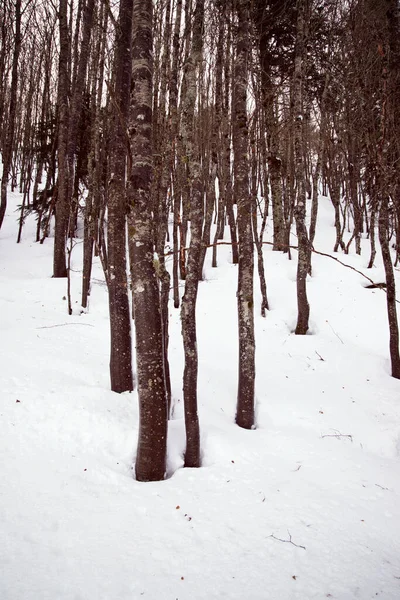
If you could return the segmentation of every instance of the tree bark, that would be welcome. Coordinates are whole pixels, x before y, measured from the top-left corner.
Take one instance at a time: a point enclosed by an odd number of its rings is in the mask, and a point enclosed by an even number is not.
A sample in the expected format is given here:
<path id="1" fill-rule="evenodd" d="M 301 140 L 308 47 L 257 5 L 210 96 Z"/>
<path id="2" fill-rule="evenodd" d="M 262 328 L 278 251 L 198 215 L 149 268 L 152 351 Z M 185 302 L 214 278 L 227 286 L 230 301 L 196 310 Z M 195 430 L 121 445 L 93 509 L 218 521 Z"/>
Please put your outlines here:
<path id="1" fill-rule="evenodd" d="M 108 253 L 108 280 L 110 327 L 110 366 L 111 390 L 119 393 L 133 390 L 131 339 L 131 326 L 126 267 L 126 210 L 127 206 L 125 181 L 127 149 L 126 127 L 128 114 L 131 77 L 132 13 L 134 0 L 121 0 L 117 38 L 115 66 L 116 72 L 115 80 L 113 134 L 110 164 L 111 177 L 109 183 L 108 206 L 108 227 L 107 231 Z"/>
<path id="2" fill-rule="evenodd" d="M 386 278 L 386 289 L 387 309 L 389 328 L 389 341 L 392 377 L 400 379 L 400 365 L 399 342 L 399 335 L 396 302 L 396 294 L 394 272 L 391 257 L 388 236 L 388 226 L 389 222 L 388 213 L 388 199 L 385 192 L 381 201 L 378 225 L 379 237 Z"/>
<path id="3" fill-rule="evenodd" d="M 251 216 L 252 206 L 249 185 L 247 102 L 247 82 L 249 51 L 249 0 L 237 0 L 236 7 L 238 20 L 236 54 L 234 72 L 234 112 L 233 116 L 234 130 L 233 137 L 235 186 L 234 190 L 237 203 L 237 215 L 239 251 L 237 301 L 238 311 L 239 349 L 239 373 L 236 422 L 239 426 L 248 429 L 253 428 L 255 423 L 255 408 L 254 404 L 255 382 L 255 350 L 253 282 L 254 261 L 253 238 Z"/>
<path id="4" fill-rule="evenodd" d="M 297 188 L 297 198 L 295 210 L 296 229 L 298 240 L 297 292 L 298 317 L 295 334 L 302 335 L 307 333 L 309 326 L 309 317 L 310 309 L 307 296 L 306 281 L 310 263 L 310 247 L 305 220 L 306 216 L 306 187 L 304 157 L 303 124 L 304 117 L 303 112 L 302 92 L 303 82 L 303 64 L 305 48 L 305 22 L 306 0 L 298 0 L 297 4 L 298 12 L 296 45 L 293 95 L 294 99 L 294 138 L 295 172 Z"/>
<path id="5" fill-rule="evenodd" d="M 69 182 L 68 153 L 68 128 L 69 110 L 68 106 L 69 86 L 68 64 L 69 60 L 69 36 L 67 14 L 68 0 L 59 0 L 59 31 L 60 41 L 58 83 L 58 151 L 57 155 L 58 165 L 58 192 L 55 216 L 55 230 L 53 264 L 53 278 L 67 277 L 66 252 L 66 235 L 68 226 L 69 210 L 68 194 Z"/>
<path id="6" fill-rule="evenodd" d="M 79 183 L 76 179 L 78 175 L 75 165 L 75 160 L 79 135 L 79 127 L 81 120 L 83 106 L 85 82 L 89 57 L 90 43 L 93 24 L 93 17 L 95 0 L 87 0 L 84 5 L 82 24 L 82 37 L 79 47 L 79 54 L 76 50 L 75 62 L 74 67 L 76 72 L 73 80 L 73 84 L 70 113 L 69 122 L 68 140 L 69 184 L 69 194 L 70 214 L 69 233 L 72 238 L 75 232 L 78 205 L 78 196 L 77 192 Z"/>
<path id="7" fill-rule="evenodd" d="M 190 186 L 190 244 L 186 272 L 185 289 L 181 307 L 182 335 L 183 339 L 185 362 L 183 381 L 186 438 L 185 467 L 200 467 L 200 434 L 197 403 L 198 358 L 196 328 L 196 306 L 199 276 L 199 266 L 201 257 L 202 231 L 204 212 L 204 191 L 199 149 L 194 142 L 194 122 L 197 86 L 196 81 L 196 75 L 201 68 L 204 9 L 204 0 L 197 0 L 194 17 L 192 47 L 186 67 L 185 76 L 185 95 L 182 102 L 182 136 L 186 159 L 186 164 Z"/>
<path id="8" fill-rule="evenodd" d="M 152 23 L 152 0 L 134 0 L 133 16 L 134 32 L 132 59 L 132 91 L 128 132 L 130 143 L 131 167 L 129 172 L 128 193 L 130 211 L 128 217 L 129 239 L 132 251 L 131 256 L 131 272 L 135 320 L 137 372 L 139 405 L 139 435 L 136 462 L 136 478 L 140 481 L 155 481 L 164 479 L 166 464 L 167 421 L 167 406 L 163 364 L 162 329 L 158 283 L 153 260 L 154 250 L 151 187 L 153 171 L 152 124 L 152 82 L 153 74 L 152 51 L 153 36 Z"/>
<path id="9" fill-rule="evenodd" d="M 12 160 L 14 140 L 16 113 L 18 81 L 18 63 L 21 47 L 21 0 L 16 0 L 15 5 L 15 36 L 13 57 L 12 66 L 12 71 L 10 97 L 7 131 L 3 151 L 3 170 L 1 182 L 0 220 L 0 230 L 2 226 L 7 206 L 7 186 Z"/>

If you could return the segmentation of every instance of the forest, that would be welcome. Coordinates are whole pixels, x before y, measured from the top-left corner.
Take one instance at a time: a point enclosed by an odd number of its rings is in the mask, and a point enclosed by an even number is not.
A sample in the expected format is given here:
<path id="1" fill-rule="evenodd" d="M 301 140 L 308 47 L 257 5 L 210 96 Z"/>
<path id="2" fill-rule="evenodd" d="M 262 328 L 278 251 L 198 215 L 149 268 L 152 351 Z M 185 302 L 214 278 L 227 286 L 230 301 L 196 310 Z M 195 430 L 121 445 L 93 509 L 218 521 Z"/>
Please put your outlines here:
<path id="1" fill-rule="evenodd" d="M 197 600 L 224 597 L 234 600 L 398 598 L 400 573 L 395 557 L 399 550 L 400 363 L 396 289 L 400 266 L 400 0 L 0 0 L 0 327 L 2 342 L 1 404 L 3 480 L 0 485 L 0 505 L 4 520 L 0 595 L 7 600 L 135 600 L 140 597 Z"/>
<path id="2" fill-rule="evenodd" d="M 361 254 L 361 238 L 366 237 L 370 244 L 368 268 L 374 267 L 377 242 L 382 252 L 386 281 L 366 281 L 386 290 L 392 376 L 400 379 L 400 363 L 394 270 L 400 259 L 400 21 L 398 0 L 299 0 L 293 3 L 274 0 L 193 1 L 146 0 L 56 2 L 5 0 L 1 9 L 0 92 L 2 174 L 0 227 L 6 211 L 8 185 L 22 194 L 17 242 L 23 237 L 26 217 L 35 214 L 37 244 L 54 236 L 53 277 L 69 279 L 70 260 L 75 238 L 83 238 L 81 307 L 88 309 L 93 256 L 100 257 L 109 294 L 111 390 L 118 393 L 134 390 L 131 331 L 134 316 L 137 385 L 140 407 L 140 429 L 135 476 L 143 481 L 163 479 L 165 473 L 167 422 L 171 407 L 168 318 L 170 301 L 181 315 L 184 362 L 183 382 L 186 434 L 185 466 L 200 467 L 200 435 L 197 402 L 198 351 L 196 341 L 196 302 L 207 252 L 212 253 L 212 267 L 217 268 L 219 245 L 229 243 L 238 272 L 237 302 L 239 355 L 236 424 L 247 429 L 255 428 L 255 359 L 254 312 L 266 315 L 268 303 L 263 247 L 266 243 L 297 262 L 297 321 L 294 334 L 307 335 L 310 311 L 306 278 L 311 275 L 315 235 L 318 225 L 318 194 L 328 195 L 334 208 L 336 237 L 332 253 Z M 254 261 L 262 296 L 261 307 L 254 303 Z M 265 240 L 265 228 L 272 221 L 272 240 Z M 172 272 L 165 266 L 172 256 Z"/>

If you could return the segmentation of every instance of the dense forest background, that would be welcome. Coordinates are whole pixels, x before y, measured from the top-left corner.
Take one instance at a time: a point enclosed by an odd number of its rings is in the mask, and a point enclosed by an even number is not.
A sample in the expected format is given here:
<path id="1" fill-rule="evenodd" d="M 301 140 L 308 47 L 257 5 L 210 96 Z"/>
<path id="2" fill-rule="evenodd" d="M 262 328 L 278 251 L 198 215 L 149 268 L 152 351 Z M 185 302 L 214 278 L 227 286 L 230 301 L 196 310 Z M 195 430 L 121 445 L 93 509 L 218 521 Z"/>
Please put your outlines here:
<path id="1" fill-rule="evenodd" d="M 267 318 L 269 308 L 264 246 L 296 262 L 297 316 L 295 335 L 310 334 L 310 309 L 306 283 L 312 275 L 320 196 L 328 197 L 334 209 L 335 241 L 330 255 L 360 254 L 368 239 L 368 275 L 364 274 L 365 284 L 386 292 L 392 376 L 400 379 L 400 363 L 394 270 L 400 262 L 400 16 L 398 0 L 231 0 L 142 0 L 84 0 L 51 2 L 36 0 L 4 0 L 0 6 L 0 148 L 3 166 L 1 185 L 0 228 L 5 220 L 9 190 L 20 192 L 18 243 L 25 236 L 24 223 L 34 213 L 38 245 L 54 237 L 53 278 L 65 278 L 69 314 L 73 315 L 70 287 L 72 255 L 77 242 L 83 242 L 81 311 L 89 311 L 93 257 L 100 257 L 109 297 L 111 390 L 120 393 L 133 390 L 137 384 L 140 412 L 139 440 L 135 466 L 138 481 L 162 480 L 166 470 L 167 426 L 172 404 L 169 359 L 169 317 L 171 308 L 180 309 L 184 356 L 183 392 L 186 433 L 185 467 L 201 466 L 200 428 L 197 404 L 198 366 L 196 303 L 208 252 L 217 269 L 222 246 L 229 245 L 232 263 L 238 265 L 237 308 L 239 354 L 236 423 L 244 429 L 255 429 L 255 312 Z M 378 248 L 382 251 L 385 279 L 376 281 L 372 274 Z M 135 333 L 136 369 L 132 369 L 132 329 Z M 255 303 L 254 285 L 260 286 L 261 305 Z M 272 237 L 266 240 L 266 228 L 271 227 Z"/>

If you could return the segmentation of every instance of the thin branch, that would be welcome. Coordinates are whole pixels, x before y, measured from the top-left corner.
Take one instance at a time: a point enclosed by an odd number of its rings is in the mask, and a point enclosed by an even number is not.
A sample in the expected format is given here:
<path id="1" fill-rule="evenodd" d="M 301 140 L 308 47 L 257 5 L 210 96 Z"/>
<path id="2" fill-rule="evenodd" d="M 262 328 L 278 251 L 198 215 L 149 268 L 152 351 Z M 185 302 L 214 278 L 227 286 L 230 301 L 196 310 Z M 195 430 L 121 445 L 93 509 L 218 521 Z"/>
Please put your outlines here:
<path id="1" fill-rule="evenodd" d="M 38 329 L 44 329 L 53 328 L 71 325 L 77 325 L 94 327 L 94 325 L 86 323 L 63 323 L 61 324 L 57 324 L 49 326 L 42 326 L 35 328 Z"/>
<path id="2" fill-rule="evenodd" d="M 321 435 L 321 438 L 332 437 L 334 437 L 338 439 L 341 438 L 349 438 L 352 443 L 353 441 L 353 436 L 350 434 L 346 434 L 337 433 L 333 434 L 325 434 Z"/>
<path id="3" fill-rule="evenodd" d="M 302 545 L 299 545 L 295 543 L 292 541 L 292 537 L 289 531 L 288 529 L 288 531 L 289 539 L 287 540 L 275 537 L 273 534 L 269 535 L 268 537 L 284 543 L 289 543 L 296 547 L 306 550 L 306 547 Z"/>
<path id="4" fill-rule="evenodd" d="M 354 267 L 343 262 L 337 258 L 329 254 L 319 251 L 312 247 L 311 250 L 314 254 L 330 258 L 345 267 L 352 270 L 363 277 L 371 284 L 376 288 L 383 290 L 386 294 L 386 289 L 379 283 L 374 282 L 372 279 L 359 270 Z M 211 248 L 215 246 L 221 246 L 226 245 L 231 246 L 233 242 L 226 242 L 220 241 L 218 242 L 203 246 L 203 247 L 207 248 Z M 290 245 L 287 247 L 290 249 L 298 250 L 298 246 Z M 273 245 L 273 242 L 263 241 L 262 244 L 265 245 Z M 173 249 L 164 254 L 165 257 L 173 254 Z M 183 248 L 182 251 L 187 252 L 189 248 Z M 396 299 L 396 303 L 400 303 L 400 301 Z"/>
<path id="5" fill-rule="evenodd" d="M 331 324 L 330 324 L 328 320 L 326 320 L 327 325 L 328 324 L 332 331 L 342 344 L 344 345 L 344 343 L 340 336 L 338 334 L 334 329 Z"/>

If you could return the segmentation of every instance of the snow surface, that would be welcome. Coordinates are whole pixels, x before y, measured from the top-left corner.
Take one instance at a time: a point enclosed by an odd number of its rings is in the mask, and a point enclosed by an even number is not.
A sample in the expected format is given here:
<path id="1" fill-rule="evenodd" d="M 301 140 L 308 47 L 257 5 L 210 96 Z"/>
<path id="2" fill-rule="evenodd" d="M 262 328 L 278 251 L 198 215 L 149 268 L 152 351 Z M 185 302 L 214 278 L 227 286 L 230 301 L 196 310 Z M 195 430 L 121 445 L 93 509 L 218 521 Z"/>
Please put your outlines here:
<path id="1" fill-rule="evenodd" d="M 206 280 L 200 284 L 198 308 L 199 406 L 202 434 L 203 468 L 183 470 L 184 432 L 182 401 L 182 346 L 178 311 L 171 308 L 170 354 L 174 407 L 169 429 L 168 472 L 165 482 L 140 484 L 132 477 L 139 416 L 136 393 L 119 395 L 109 391 L 109 333 L 107 291 L 99 262 L 95 260 L 89 311 L 80 313 L 81 242 L 73 250 L 72 294 L 75 314 L 67 316 L 66 281 L 52 279 L 52 239 L 41 245 L 33 242 L 35 221 L 28 219 L 21 244 L 16 245 L 18 194 L 10 194 L 8 212 L 0 236 L 0 328 L 1 334 L 0 403 L 0 596 L 1 600 L 210 600 L 222 598 L 229 600 L 400 599 L 400 382 L 390 376 L 385 292 L 366 289 L 363 277 L 325 257 L 315 255 L 308 289 L 311 307 L 312 335 L 295 336 L 296 304 L 296 261 L 264 247 L 270 311 L 265 319 L 256 316 L 257 362 L 257 430 L 243 431 L 234 424 L 237 378 L 236 267 L 230 263 L 229 247 L 219 247 L 217 270 L 206 263 Z M 328 200 L 322 197 L 315 248 L 331 253 L 334 239 L 333 210 Z M 384 281 L 381 263 L 367 272 L 369 242 L 363 239 L 363 256 L 336 256 L 378 281 Z"/>

